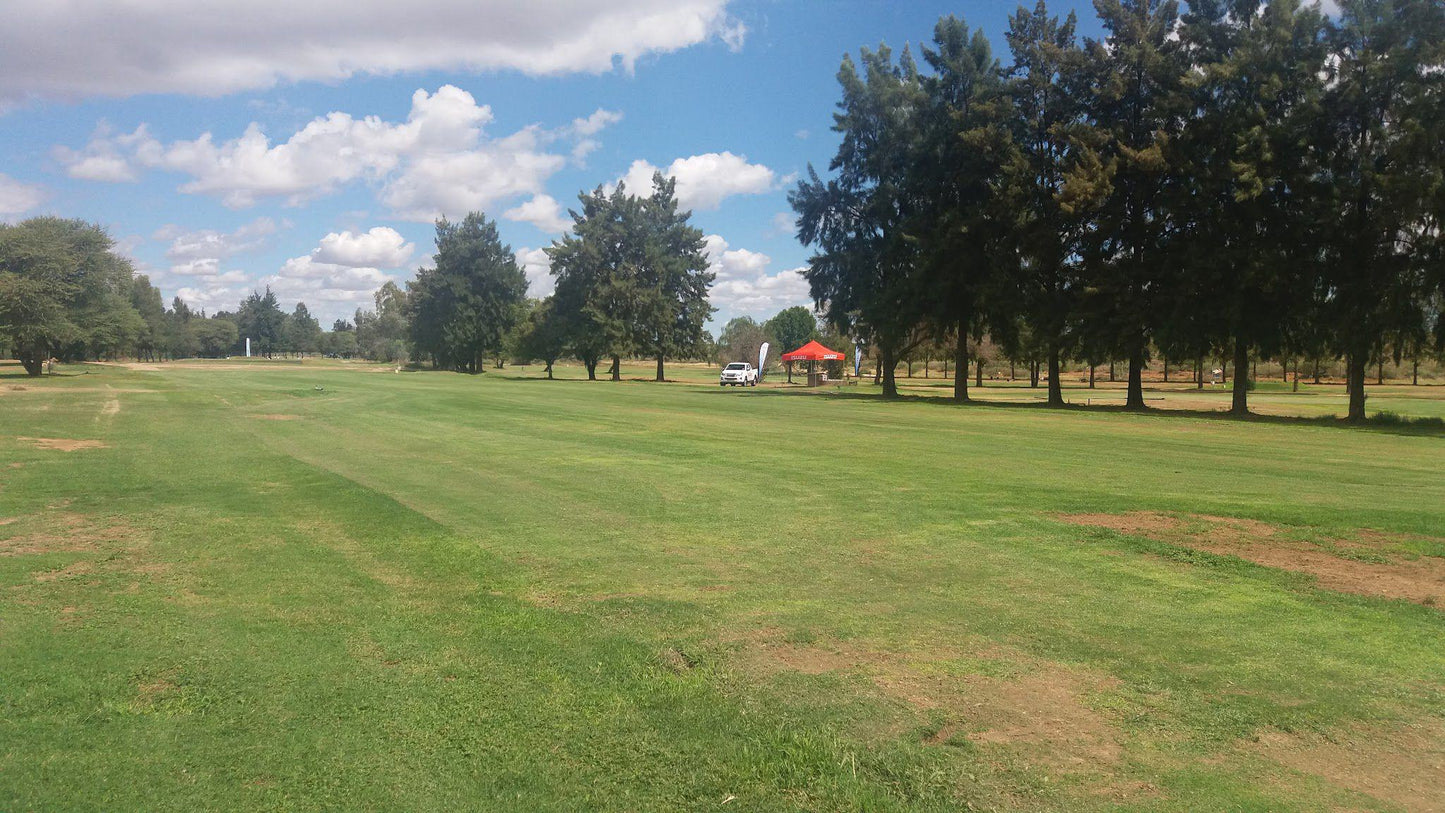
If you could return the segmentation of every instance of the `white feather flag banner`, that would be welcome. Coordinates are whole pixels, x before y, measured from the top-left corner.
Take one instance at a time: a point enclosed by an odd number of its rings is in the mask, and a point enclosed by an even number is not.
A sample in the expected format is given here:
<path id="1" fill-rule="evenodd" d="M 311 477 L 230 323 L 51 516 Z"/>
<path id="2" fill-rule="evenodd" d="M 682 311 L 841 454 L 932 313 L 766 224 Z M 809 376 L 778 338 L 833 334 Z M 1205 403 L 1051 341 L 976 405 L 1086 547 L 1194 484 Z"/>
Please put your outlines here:
<path id="1" fill-rule="evenodd" d="M 763 342 L 760 348 L 758 362 L 758 373 L 760 377 L 764 369 L 768 352 L 770 348 L 770 344 L 767 342 Z"/>

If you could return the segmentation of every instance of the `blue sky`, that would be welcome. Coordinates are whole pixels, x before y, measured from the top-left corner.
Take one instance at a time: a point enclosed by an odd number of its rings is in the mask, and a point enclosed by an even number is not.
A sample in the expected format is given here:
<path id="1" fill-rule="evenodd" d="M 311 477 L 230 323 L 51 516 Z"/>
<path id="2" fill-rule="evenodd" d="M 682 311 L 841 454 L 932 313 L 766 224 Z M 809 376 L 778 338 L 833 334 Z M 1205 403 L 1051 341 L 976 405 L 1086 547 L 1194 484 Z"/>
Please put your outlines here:
<path id="1" fill-rule="evenodd" d="M 119 3 L 79 0 L 67 11 L 46 0 L 16 0 L 0 44 L 0 219 L 53 213 L 101 222 L 169 298 L 178 292 L 195 306 L 232 309 L 246 292 L 270 283 L 288 308 L 299 298 L 326 321 L 351 314 L 385 278 L 403 282 L 432 257 L 433 217 L 485 210 L 528 268 L 534 296 L 550 289 L 541 249 L 558 236 L 578 191 L 661 169 L 675 176 L 719 272 L 714 328 L 735 314 L 764 318 L 791 304 L 811 304 L 796 270 L 808 256 L 792 235 L 785 190 L 810 161 L 823 171 L 837 146 L 831 116 L 838 96 L 835 74 L 843 53 L 883 41 L 896 48 L 928 38 L 939 15 L 953 13 L 986 30 L 1003 57 L 1001 31 L 1015 4 L 982 2 L 622 0 L 601 4 L 572 0 L 417 0 L 411 3 L 258 0 L 244 4 L 155 1 L 143 12 L 119 10 Z M 1080 12 L 1082 31 L 1096 33 L 1090 9 Z"/>

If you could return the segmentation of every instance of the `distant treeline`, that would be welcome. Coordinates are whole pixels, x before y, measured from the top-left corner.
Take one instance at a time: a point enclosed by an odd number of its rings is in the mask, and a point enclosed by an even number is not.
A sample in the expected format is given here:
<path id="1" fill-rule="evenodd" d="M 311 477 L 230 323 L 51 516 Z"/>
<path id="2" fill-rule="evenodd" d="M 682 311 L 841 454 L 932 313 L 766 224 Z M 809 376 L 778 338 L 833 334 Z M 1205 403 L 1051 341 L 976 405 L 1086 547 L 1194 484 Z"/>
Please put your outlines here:
<path id="1" fill-rule="evenodd" d="M 1075 18 L 1050 15 L 1043 2 L 1009 20 L 1007 65 L 995 58 L 985 35 L 953 17 L 941 18 L 919 66 L 908 49 L 897 55 L 885 46 L 843 60 L 836 127 L 842 139 L 826 180 L 811 169 L 790 196 L 803 242 L 815 249 L 805 273 L 823 315 L 839 332 L 863 339 L 880 358 L 885 394 L 896 393 L 892 369 L 927 343 L 950 342 L 957 369 L 967 369 L 969 343 L 987 337 L 1009 358 L 1039 359 L 1046 371 L 1050 404 L 1062 404 L 1060 365 L 1073 358 L 1092 366 L 1117 359 L 1128 365 L 1128 405 L 1143 408 L 1142 373 L 1152 353 L 1183 362 L 1223 354 L 1241 374 L 1260 356 L 1296 363 L 1345 358 L 1352 419 L 1363 418 L 1366 366 L 1387 355 L 1409 358 L 1440 349 L 1445 333 L 1439 314 L 1445 291 L 1441 223 L 1445 210 L 1445 5 L 1436 0 L 1345 0 L 1335 21 L 1295 0 L 1195 0 L 1181 16 L 1178 3 L 1155 0 L 1096 0 L 1104 38 L 1079 40 Z M 1236 375 L 1234 409 L 1247 410 L 1248 375 Z M 965 375 L 956 377 L 955 398 L 968 398 Z"/>

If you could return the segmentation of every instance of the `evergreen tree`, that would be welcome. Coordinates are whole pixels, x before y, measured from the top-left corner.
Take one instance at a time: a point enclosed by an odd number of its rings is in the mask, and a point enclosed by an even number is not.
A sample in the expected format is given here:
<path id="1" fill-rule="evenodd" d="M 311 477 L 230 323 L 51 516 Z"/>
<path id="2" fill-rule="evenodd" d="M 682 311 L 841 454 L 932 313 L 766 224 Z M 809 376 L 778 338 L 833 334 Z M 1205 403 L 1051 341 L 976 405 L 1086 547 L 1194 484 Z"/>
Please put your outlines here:
<path id="1" fill-rule="evenodd" d="M 1008 80 L 1013 145 L 1000 177 L 998 194 L 1017 262 L 1007 268 L 1018 298 L 1023 315 L 1045 357 L 1048 369 L 1048 404 L 1062 406 L 1061 356 L 1075 346 L 1080 282 L 1077 261 L 1093 201 L 1068 183 L 1086 147 L 1079 144 L 1092 133 L 1083 125 L 1082 54 L 1076 40 L 1076 19 L 1072 13 L 1061 22 L 1040 0 L 1032 12 L 1020 8 L 1011 19 L 1006 36 L 1013 59 Z M 1014 322 L 995 320 L 994 334 L 1009 342 Z"/>
<path id="2" fill-rule="evenodd" d="M 411 342 L 419 355 L 433 359 L 434 364 L 467 373 L 479 373 L 484 367 L 484 360 L 496 352 L 517 321 L 517 305 L 525 299 L 526 279 L 510 247 L 501 243 L 495 223 L 474 211 L 458 224 L 442 219 L 437 222 L 435 268 L 418 270 L 417 279 L 408 285 L 405 309 L 410 322 Z"/>
<path id="3" fill-rule="evenodd" d="M 1175 32 L 1178 10 L 1175 0 L 1098 0 L 1096 6 L 1107 37 L 1086 42 L 1087 68 L 1090 73 L 1089 117 L 1098 137 L 1094 156 L 1081 156 L 1067 182 L 1073 200 L 1101 198 L 1081 252 L 1090 291 L 1086 324 L 1096 343 L 1111 349 L 1129 365 L 1126 407 L 1144 409 L 1142 374 L 1174 270 L 1167 261 L 1172 216 L 1167 205 L 1170 184 L 1174 181 L 1172 146 L 1188 110 L 1183 84 L 1185 69 Z"/>
<path id="4" fill-rule="evenodd" d="M 788 196 L 798 219 L 800 241 L 816 249 L 803 273 L 812 295 L 832 327 L 871 344 L 879 352 L 884 397 L 897 397 L 894 369 L 899 359 L 927 336 L 922 328 L 931 311 L 929 282 L 921 271 L 916 242 L 906 231 L 917 210 L 907 184 L 917 152 L 913 143 L 923 100 L 917 68 L 906 49 L 895 64 L 890 48 L 881 45 L 877 51 L 861 50 L 862 75 L 851 58 L 845 57 L 837 76 L 843 92 L 833 129 L 843 137 L 830 167 L 837 177 L 825 183 L 809 165 L 807 176 Z"/>
<path id="5" fill-rule="evenodd" d="M 1346 359 L 1349 399 L 1348 416 L 1352 421 L 1365 419 L 1365 371 L 1370 359 L 1422 321 L 1429 296 L 1430 261 L 1439 238 L 1442 146 L 1440 119 L 1442 68 L 1442 18 L 1445 8 L 1438 0 L 1344 0 L 1340 20 L 1329 28 L 1329 73 L 1323 101 L 1328 136 L 1320 157 L 1330 195 L 1326 276 L 1330 297 L 1326 307 L 1336 349 Z"/>
<path id="6" fill-rule="evenodd" d="M 990 295 L 990 288 L 997 286 L 1001 235 L 994 209 L 994 185 L 1008 142 L 1000 67 L 982 30 L 971 32 L 965 22 L 949 15 L 936 23 L 933 48 L 923 48 L 923 57 L 933 71 L 920 78 L 924 97 L 919 116 L 918 152 L 911 160 L 911 191 L 918 199 L 909 229 L 918 242 L 927 300 L 934 305 L 928 316 L 935 339 L 953 337 L 955 368 L 968 369 L 969 336 L 982 335 L 987 305 L 1002 305 L 1008 300 Z M 954 378 L 954 399 L 968 400 L 967 375 Z"/>

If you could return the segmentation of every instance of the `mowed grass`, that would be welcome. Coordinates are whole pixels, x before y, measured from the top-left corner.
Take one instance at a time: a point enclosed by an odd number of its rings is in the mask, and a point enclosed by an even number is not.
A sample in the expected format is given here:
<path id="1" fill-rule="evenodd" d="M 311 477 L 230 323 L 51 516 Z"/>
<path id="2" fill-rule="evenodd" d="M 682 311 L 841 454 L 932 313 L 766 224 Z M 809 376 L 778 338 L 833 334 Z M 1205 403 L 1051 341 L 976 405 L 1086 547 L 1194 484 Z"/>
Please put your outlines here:
<path id="1" fill-rule="evenodd" d="M 42 381 L 0 378 L 0 807 L 6 809 L 868 809 L 1433 809 L 1445 795 L 1445 614 L 1429 603 L 1328 590 L 1310 576 L 1191 546 L 1186 538 L 1080 524 L 1075 515 L 1172 518 L 1187 528 L 1234 518 L 1303 546 L 1369 538 L 1428 566 L 1445 554 L 1445 440 L 1437 431 L 992 405 L 958 407 L 927 399 L 880 402 L 866 385 L 835 394 L 716 387 L 708 369 L 670 368 L 684 383 L 539 381 L 536 368 L 472 377 L 310 361 L 303 364 L 165 365 L 138 370 L 88 365 Z M 1413 416 L 1440 415 L 1439 402 L 1405 393 L 1394 399 L 1423 405 Z"/>

